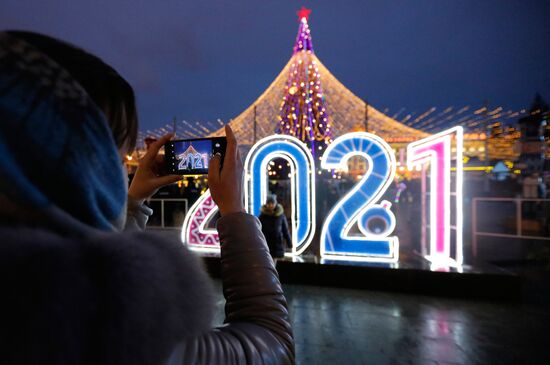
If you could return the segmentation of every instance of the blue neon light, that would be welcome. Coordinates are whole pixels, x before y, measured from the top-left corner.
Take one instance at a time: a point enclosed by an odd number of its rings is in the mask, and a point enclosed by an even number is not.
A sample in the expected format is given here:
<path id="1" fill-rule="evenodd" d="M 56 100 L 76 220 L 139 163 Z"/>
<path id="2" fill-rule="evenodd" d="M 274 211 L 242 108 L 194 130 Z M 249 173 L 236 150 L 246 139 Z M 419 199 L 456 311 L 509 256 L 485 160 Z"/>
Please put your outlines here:
<path id="1" fill-rule="evenodd" d="M 251 202 L 250 206 L 252 214 L 259 215 L 261 207 L 264 202 L 265 198 L 262 193 L 266 180 L 257 178 L 258 177 L 266 174 L 265 165 L 274 158 L 281 157 L 285 159 L 291 163 L 291 169 L 296 175 L 296 217 L 295 221 L 296 225 L 296 238 L 299 244 L 307 238 L 311 230 L 309 218 L 311 215 L 311 204 L 308 204 L 309 194 L 306 192 L 311 188 L 307 186 L 309 178 L 308 176 L 310 168 L 308 159 L 303 149 L 292 143 L 285 140 L 273 140 L 256 150 L 250 170 L 252 175 L 256 177 L 253 181 L 251 195 Z"/>
<path id="2" fill-rule="evenodd" d="M 336 258 L 344 256 L 348 258 L 353 257 L 359 259 L 396 261 L 398 254 L 398 242 L 397 237 L 387 237 L 395 229 L 395 217 L 389 209 L 389 203 L 376 204 L 389 186 L 395 174 L 395 158 L 390 147 L 380 138 L 372 134 L 360 132 L 345 135 L 336 139 L 327 149 L 322 159 L 322 167 L 326 169 L 347 169 L 347 160 L 353 156 L 364 156 L 368 162 L 368 170 L 360 182 L 343 198 L 333 207 L 324 224 L 321 235 L 321 252 L 323 256 Z M 373 232 L 364 226 L 368 220 L 377 217 L 385 221 L 386 227 L 379 232 Z M 350 235 L 350 228 L 357 223 L 362 235 L 355 233 Z"/>
<path id="3" fill-rule="evenodd" d="M 274 158 L 282 158 L 290 163 L 290 183 L 291 211 L 290 224 L 292 228 L 292 252 L 286 255 L 297 256 L 304 252 L 312 241 L 315 230 L 315 177 L 313 168 L 314 162 L 311 153 L 305 144 L 293 136 L 283 135 L 272 135 L 261 140 L 253 146 L 247 156 L 245 163 L 246 179 L 245 192 L 246 209 L 252 214 L 259 215 L 261 207 L 265 202 L 268 192 L 268 178 L 267 173 L 268 165 Z"/>

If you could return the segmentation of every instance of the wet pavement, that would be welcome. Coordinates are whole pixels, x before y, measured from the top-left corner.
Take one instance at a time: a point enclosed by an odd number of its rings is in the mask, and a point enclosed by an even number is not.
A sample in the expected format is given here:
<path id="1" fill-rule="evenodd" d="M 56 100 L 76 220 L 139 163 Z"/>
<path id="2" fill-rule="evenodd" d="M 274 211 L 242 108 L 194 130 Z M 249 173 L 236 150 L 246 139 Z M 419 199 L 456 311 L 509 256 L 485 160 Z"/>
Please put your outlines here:
<path id="1" fill-rule="evenodd" d="M 363 364 L 550 364 L 550 307 L 527 307 L 514 303 L 480 302 L 381 292 L 296 285 L 284 285 L 295 335 L 297 364 L 342 364 L 346 365 Z M 220 281 L 215 281 L 219 293 L 217 325 L 223 322 L 223 300 Z"/>

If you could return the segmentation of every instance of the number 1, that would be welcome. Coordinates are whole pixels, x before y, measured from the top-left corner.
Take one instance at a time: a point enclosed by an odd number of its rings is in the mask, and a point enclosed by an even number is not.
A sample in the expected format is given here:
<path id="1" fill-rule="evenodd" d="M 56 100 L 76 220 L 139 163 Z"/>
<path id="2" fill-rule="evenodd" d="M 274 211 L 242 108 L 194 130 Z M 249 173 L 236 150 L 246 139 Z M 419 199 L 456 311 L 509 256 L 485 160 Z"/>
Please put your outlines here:
<path id="1" fill-rule="evenodd" d="M 430 251 L 427 259 L 433 262 L 446 263 L 452 265 L 461 265 L 463 260 L 462 243 L 462 197 L 463 163 L 462 159 L 463 131 L 462 127 L 455 127 L 407 145 L 407 162 L 410 170 L 416 165 L 420 165 L 426 163 L 430 163 Z M 454 134 L 456 142 L 456 176 L 455 191 L 451 193 L 452 138 Z M 454 228 L 456 232 L 456 249 L 455 258 L 451 257 L 451 230 Z M 451 195 L 455 195 L 455 213 L 456 221 L 454 227 L 451 224 Z"/>

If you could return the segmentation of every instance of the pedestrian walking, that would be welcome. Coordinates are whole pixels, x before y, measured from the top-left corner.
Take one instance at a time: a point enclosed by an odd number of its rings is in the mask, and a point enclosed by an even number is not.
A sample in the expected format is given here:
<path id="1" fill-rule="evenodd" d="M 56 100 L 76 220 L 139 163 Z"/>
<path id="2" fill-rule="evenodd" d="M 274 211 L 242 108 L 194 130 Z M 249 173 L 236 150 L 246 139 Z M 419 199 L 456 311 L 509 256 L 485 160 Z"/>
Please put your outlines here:
<path id="1" fill-rule="evenodd" d="M 276 196 L 272 195 L 266 200 L 266 204 L 261 207 L 261 212 L 259 218 L 262 225 L 262 231 L 266 239 L 270 253 L 273 258 L 280 258 L 284 257 L 285 247 L 283 240 L 285 241 L 288 248 L 292 248 L 292 242 L 288 227 L 288 223 L 285 215 L 283 206 L 277 203 Z"/>

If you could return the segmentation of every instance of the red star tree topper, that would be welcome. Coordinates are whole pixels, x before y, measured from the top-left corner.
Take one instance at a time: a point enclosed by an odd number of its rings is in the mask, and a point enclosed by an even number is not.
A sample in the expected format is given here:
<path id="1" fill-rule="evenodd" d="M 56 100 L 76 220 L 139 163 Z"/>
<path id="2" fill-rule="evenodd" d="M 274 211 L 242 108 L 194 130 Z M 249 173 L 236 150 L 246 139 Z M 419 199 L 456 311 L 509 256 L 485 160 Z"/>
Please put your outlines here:
<path id="1" fill-rule="evenodd" d="M 298 9 L 297 14 L 300 21 L 304 18 L 305 18 L 307 22 L 309 16 L 311 12 L 311 9 L 308 9 L 303 6 L 302 7 L 299 11 Z"/>

